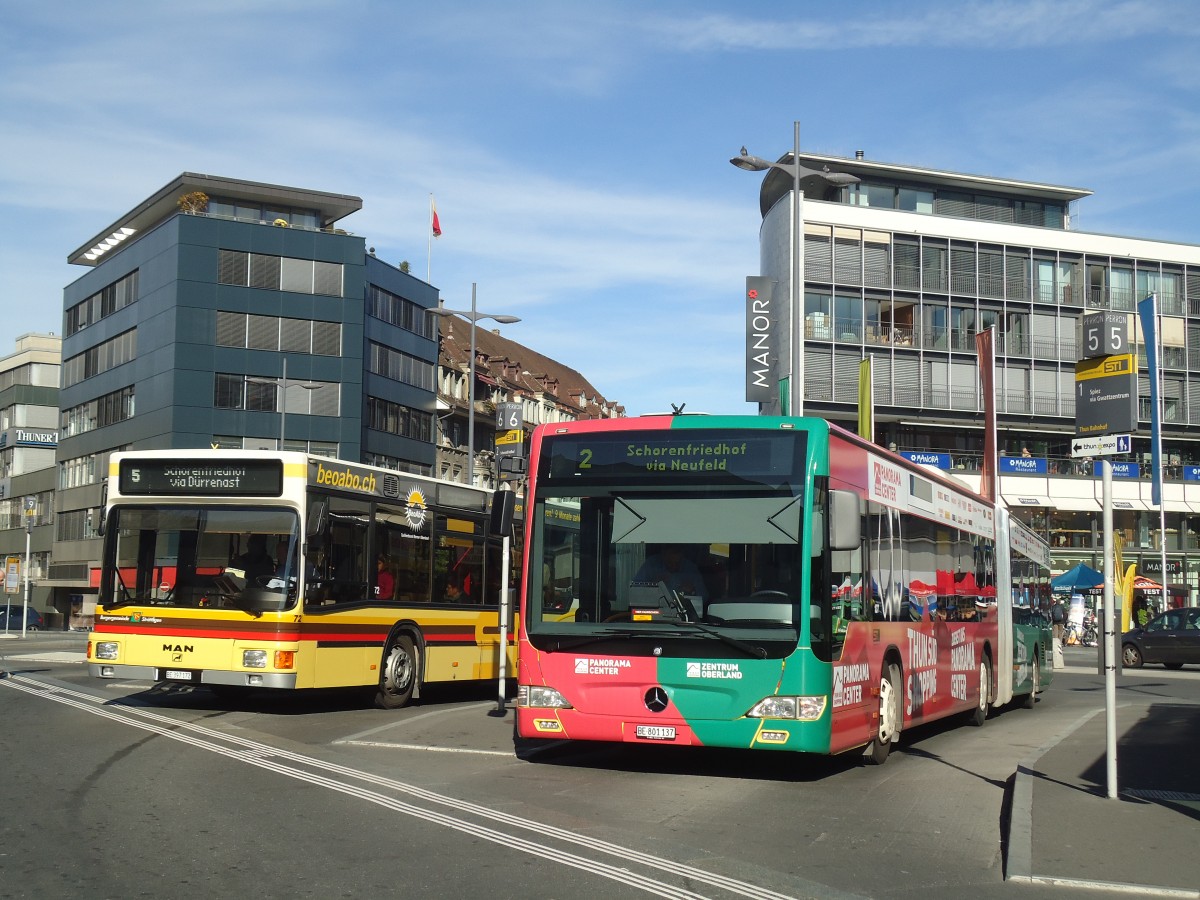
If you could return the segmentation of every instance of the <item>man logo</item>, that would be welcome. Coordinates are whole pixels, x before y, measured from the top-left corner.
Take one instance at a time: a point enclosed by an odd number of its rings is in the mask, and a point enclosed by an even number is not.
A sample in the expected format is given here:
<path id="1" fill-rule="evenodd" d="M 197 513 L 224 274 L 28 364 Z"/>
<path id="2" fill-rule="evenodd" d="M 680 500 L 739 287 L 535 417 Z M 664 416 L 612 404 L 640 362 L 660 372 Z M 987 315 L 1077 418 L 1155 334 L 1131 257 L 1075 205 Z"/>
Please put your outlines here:
<path id="1" fill-rule="evenodd" d="M 665 691 L 660 687 L 655 686 L 648 691 L 644 697 L 644 701 L 647 709 L 652 712 L 657 713 L 664 711 L 669 706 L 669 699 Z"/>

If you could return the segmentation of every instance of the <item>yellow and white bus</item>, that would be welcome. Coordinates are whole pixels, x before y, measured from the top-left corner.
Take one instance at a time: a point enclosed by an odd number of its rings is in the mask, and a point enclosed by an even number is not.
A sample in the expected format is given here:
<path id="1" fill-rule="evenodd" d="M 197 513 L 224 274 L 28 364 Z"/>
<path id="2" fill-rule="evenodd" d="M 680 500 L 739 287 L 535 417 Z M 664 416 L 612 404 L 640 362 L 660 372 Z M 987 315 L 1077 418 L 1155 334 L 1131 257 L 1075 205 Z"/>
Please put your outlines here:
<path id="1" fill-rule="evenodd" d="M 217 691 L 256 687 L 282 689 L 370 687 L 381 708 L 402 708 L 428 683 L 497 679 L 500 660 L 500 590 L 503 582 L 501 541 L 487 535 L 490 490 L 296 452 L 168 450 L 118 453 L 111 456 L 104 527 L 105 539 L 95 623 L 88 645 L 89 674 L 99 678 L 205 685 Z"/>

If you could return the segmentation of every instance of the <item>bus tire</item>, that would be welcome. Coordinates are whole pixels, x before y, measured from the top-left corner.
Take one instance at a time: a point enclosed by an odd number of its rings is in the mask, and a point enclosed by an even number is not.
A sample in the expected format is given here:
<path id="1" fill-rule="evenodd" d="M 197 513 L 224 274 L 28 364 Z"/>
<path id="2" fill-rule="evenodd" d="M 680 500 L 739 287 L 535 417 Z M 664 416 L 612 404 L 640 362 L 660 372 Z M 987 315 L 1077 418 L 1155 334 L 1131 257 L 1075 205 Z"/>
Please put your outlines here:
<path id="1" fill-rule="evenodd" d="M 418 659 L 413 641 L 408 635 L 399 635 L 390 640 L 384 655 L 379 684 L 375 699 L 376 706 L 382 709 L 398 709 L 408 705 L 414 695 L 418 676 Z"/>
<path id="2" fill-rule="evenodd" d="M 1034 708 L 1036 701 L 1036 696 L 1040 690 L 1040 671 L 1039 650 L 1035 648 L 1034 653 L 1031 677 L 1032 683 L 1030 692 L 1023 699 L 1022 704 L 1023 708 L 1030 709 Z"/>
<path id="3" fill-rule="evenodd" d="M 979 691 L 978 700 L 975 706 L 968 715 L 967 720 L 973 726 L 982 726 L 985 722 L 988 715 L 992 693 L 991 665 L 989 660 L 985 655 L 980 662 L 979 673 Z"/>
<path id="4" fill-rule="evenodd" d="M 893 663 L 887 663 L 880 677 L 879 686 L 880 705 L 879 710 L 879 719 L 875 737 L 868 746 L 865 756 L 867 762 L 873 765 L 882 765 L 888 757 L 891 746 L 898 738 L 902 724 L 900 676 L 899 668 Z"/>

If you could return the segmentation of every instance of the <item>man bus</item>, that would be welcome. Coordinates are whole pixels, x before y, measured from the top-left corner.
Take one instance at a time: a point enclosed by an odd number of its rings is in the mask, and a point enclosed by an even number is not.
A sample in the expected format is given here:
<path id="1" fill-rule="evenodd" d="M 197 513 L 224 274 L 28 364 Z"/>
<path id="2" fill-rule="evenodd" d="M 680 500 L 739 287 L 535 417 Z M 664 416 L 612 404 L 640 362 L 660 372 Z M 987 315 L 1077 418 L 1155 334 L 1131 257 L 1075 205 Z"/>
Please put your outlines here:
<path id="1" fill-rule="evenodd" d="M 110 460 L 103 557 L 94 627 L 88 642 L 89 672 L 96 677 L 208 686 L 218 692 L 251 687 L 282 689 L 361 687 L 372 689 L 378 706 L 397 709 L 418 695 L 423 683 L 497 679 L 499 668 L 499 587 L 502 580 L 500 543 L 484 533 L 491 492 L 464 485 L 296 452 L 171 450 L 117 453 Z M 461 591 L 452 601 L 446 599 L 450 583 Z"/>

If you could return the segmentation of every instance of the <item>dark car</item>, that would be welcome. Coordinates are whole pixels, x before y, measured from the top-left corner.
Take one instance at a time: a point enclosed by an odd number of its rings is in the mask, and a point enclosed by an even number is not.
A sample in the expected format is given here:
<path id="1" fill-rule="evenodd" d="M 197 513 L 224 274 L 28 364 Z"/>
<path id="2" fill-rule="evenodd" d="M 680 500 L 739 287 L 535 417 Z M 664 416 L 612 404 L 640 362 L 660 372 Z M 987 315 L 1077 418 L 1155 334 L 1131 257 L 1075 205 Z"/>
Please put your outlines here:
<path id="1" fill-rule="evenodd" d="M 24 616 L 24 607 L 20 605 L 15 605 L 8 607 L 0 605 L 0 632 L 6 629 L 10 632 L 21 632 Z M 42 614 L 33 607 L 29 607 L 28 623 L 24 626 L 26 631 L 44 630 L 45 626 Z"/>
<path id="2" fill-rule="evenodd" d="M 1122 634 L 1122 661 L 1124 666 L 1132 668 L 1140 667 L 1145 663 L 1160 663 L 1171 669 L 1177 669 L 1186 664 L 1200 665 L 1200 607 L 1186 607 L 1166 611 L 1154 617 L 1143 626 Z"/>

